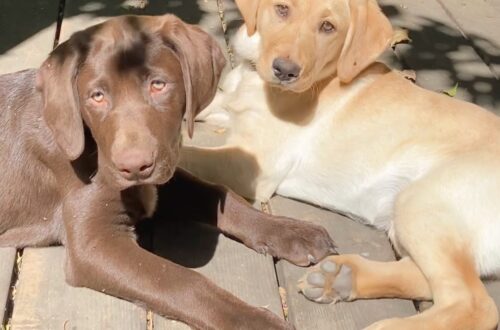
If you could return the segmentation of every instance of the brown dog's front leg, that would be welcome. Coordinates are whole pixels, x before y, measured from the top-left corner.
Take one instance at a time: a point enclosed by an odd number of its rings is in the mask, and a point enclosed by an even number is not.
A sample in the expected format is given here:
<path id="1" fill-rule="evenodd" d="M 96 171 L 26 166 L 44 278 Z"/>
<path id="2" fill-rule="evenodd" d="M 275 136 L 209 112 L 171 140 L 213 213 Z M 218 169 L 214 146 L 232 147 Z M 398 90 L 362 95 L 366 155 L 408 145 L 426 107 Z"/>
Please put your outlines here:
<path id="1" fill-rule="evenodd" d="M 334 243 L 324 228 L 313 224 L 284 217 L 278 217 L 261 212 L 255 209 L 241 197 L 225 187 L 204 182 L 183 170 L 178 169 L 168 184 L 160 189 L 160 200 L 169 204 L 159 206 L 174 209 L 181 214 L 192 213 L 194 209 L 198 213 L 190 219 L 207 219 L 225 234 L 241 241 L 247 246 L 261 253 L 268 253 L 272 256 L 285 259 L 295 264 L 303 266 L 320 260 L 326 256 L 335 252 Z"/>
<path id="2" fill-rule="evenodd" d="M 262 308 L 252 307 L 215 285 L 200 274 L 163 259 L 142 249 L 137 245 L 132 229 L 133 223 L 128 216 L 119 194 L 93 184 L 73 193 L 66 199 L 63 214 L 65 223 L 67 256 L 66 265 L 66 273 L 68 282 L 73 285 L 87 287 L 137 303 L 144 305 L 161 314 L 184 322 L 197 329 L 285 329 L 291 327 L 276 315 Z"/>

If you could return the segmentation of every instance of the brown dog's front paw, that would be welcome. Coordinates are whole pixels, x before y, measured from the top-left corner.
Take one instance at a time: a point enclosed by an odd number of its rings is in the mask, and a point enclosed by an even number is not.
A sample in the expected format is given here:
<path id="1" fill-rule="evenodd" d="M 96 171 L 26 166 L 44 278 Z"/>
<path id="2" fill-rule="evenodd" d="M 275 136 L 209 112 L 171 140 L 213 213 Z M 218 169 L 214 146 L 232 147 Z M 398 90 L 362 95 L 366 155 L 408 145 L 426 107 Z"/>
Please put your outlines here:
<path id="1" fill-rule="evenodd" d="M 325 257 L 332 254 L 336 254 L 335 246 L 327 231 L 322 227 L 311 223 L 285 218 L 277 218 L 279 221 L 266 232 L 265 237 L 261 237 L 252 245 L 256 251 L 265 254 L 269 254 L 275 257 L 286 260 L 296 265 L 305 266 L 316 263 Z"/>

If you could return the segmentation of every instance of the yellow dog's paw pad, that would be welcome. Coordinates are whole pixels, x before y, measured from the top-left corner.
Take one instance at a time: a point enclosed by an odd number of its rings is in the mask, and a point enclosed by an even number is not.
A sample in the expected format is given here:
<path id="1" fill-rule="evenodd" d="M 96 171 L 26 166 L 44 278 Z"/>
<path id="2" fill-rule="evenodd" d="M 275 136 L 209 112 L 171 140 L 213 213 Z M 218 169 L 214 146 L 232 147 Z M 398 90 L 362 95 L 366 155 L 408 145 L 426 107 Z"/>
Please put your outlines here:
<path id="1" fill-rule="evenodd" d="M 352 290 L 352 271 L 350 267 L 346 265 L 339 265 L 328 258 L 315 266 L 310 268 L 308 272 L 299 280 L 298 285 L 300 292 L 309 300 L 320 303 L 333 303 L 338 301 L 347 300 L 350 298 Z"/>

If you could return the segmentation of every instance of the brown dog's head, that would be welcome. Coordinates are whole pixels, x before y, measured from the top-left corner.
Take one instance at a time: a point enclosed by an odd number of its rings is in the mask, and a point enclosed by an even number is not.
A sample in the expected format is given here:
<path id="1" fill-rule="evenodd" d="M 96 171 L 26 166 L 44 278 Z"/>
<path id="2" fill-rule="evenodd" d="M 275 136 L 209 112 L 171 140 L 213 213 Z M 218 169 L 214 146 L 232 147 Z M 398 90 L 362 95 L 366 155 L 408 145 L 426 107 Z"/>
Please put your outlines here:
<path id="1" fill-rule="evenodd" d="M 235 0 L 243 16 L 249 36 L 258 31 L 261 39 L 260 57 L 257 64 L 257 72 L 267 82 L 295 92 L 301 92 L 311 88 L 314 83 L 336 74 L 342 82 L 348 83 L 378 57 L 389 45 L 393 33 L 391 25 L 381 11 L 375 0 Z"/>
<path id="2" fill-rule="evenodd" d="M 44 103 L 43 117 L 54 136 L 56 142 L 69 160 L 76 160 L 84 150 L 84 125 L 88 127 L 98 146 L 99 171 L 119 187 L 124 188 L 138 184 L 158 184 L 166 182 L 170 178 L 177 163 L 182 119 L 186 115 L 189 134 L 192 135 L 194 118 L 213 98 L 225 60 L 220 49 L 212 37 L 195 26 L 189 25 L 171 15 L 155 17 L 143 17 L 125 16 L 112 19 L 104 23 L 74 34 L 70 39 L 55 49 L 41 67 L 37 80 L 38 88 L 42 91 Z"/>

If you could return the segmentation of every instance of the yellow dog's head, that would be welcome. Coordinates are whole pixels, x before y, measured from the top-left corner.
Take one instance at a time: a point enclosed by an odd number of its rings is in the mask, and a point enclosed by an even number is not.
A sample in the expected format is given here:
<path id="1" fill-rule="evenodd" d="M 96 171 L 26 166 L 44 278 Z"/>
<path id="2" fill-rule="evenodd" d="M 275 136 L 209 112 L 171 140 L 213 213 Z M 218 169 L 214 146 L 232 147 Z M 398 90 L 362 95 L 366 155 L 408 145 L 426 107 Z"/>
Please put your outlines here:
<path id="1" fill-rule="evenodd" d="M 245 21 L 247 31 L 250 36 L 258 32 L 261 38 L 260 56 L 257 62 L 257 71 L 266 82 L 294 92 L 301 92 L 307 90 L 320 80 L 337 75 L 343 83 L 349 83 L 387 48 L 393 35 L 391 24 L 381 11 L 375 0 L 236 0 Z"/>

